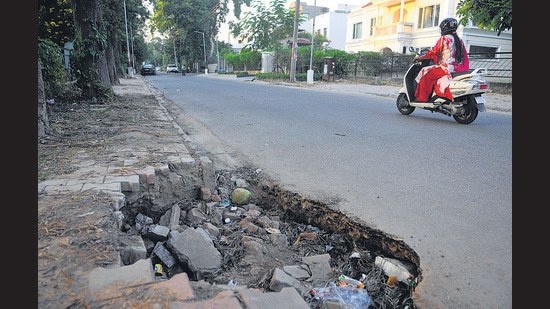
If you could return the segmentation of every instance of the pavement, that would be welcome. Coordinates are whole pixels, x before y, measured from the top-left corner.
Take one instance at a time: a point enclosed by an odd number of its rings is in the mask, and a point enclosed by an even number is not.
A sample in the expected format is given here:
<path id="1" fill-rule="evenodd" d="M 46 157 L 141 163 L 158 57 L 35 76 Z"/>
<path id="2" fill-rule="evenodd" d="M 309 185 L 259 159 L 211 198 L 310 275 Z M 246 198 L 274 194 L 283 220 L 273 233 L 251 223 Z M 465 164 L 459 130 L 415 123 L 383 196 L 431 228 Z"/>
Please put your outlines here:
<path id="1" fill-rule="evenodd" d="M 75 194 L 91 190 L 107 194 L 112 197 L 113 207 L 117 210 L 124 206 L 125 200 L 124 192 L 139 190 L 139 177 L 150 178 L 168 168 L 166 163 L 153 169 L 137 166 L 142 152 L 144 157 L 150 154 L 146 151 L 140 151 L 141 145 L 136 145 L 136 149 L 128 151 L 128 145 L 120 145 L 121 149 L 112 149 L 111 153 L 103 154 L 108 157 L 116 153 L 117 163 L 124 166 L 112 165 L 114 161 L 107 159 L 92 159 L 84 154 L 72 158 L 78 168 L 72 173 L 38 183 L 38 194 Z M 281 309 L 285 308 L 310 308 L 294 288 L 285 288 L 278 292 L 261 293 L 253 289 L 224 290 L 213 299 L 198 300 L 185 273 L 177 275 L 166 281 L 154 282 L 154 277 L 150 262 L 121 267 L 119 276 L 125 279 L 127 286 L 142 286 L 143 280 L 154 285 L 147 285 L 148 292 L 144 290 L 139 293 L 150 293 L 155 288 L 162 293 L 173 292 L 176 297 L 167 308 L 222 308 L 226 309 L 257 308 Z M 170 162 L 181 164 L 198 164 L 181 140 L 188 140 L 184 132 L 176 123 L 164 106 L 162 98 L 158 97 L 159 106 L 150 106 L 149 113 L 155 113 L 158 120 L 156 130 L 163 130 L 174 141 L 170 143 L 163 143 L 162 147 L 157 148 L 159 155 L 169 158 Z M 390 97 L 397 97 L 399 87 L 392 86 L 361 84 L 342 81 L 333 82 L 299 83 L 287 83 L 288 86 L 308 87 L 324 91 L 338 91 Z M 114 86 L 114 92 L 120 95 L 131 94 L 151 95 L 153 92 L 150 86 L 142 76 L 120 79 L 120 85 Z M 512 113 L 512 95 L 489 93 L 485 95 L 487 110 Z M 102 270 L 98 269 L 99 275 L 91 276 L 97 278 L 89 282 L 94 289 L 104 287 L 109 278 L 101 277 Z M 206 78 L 218 78 L 223 76 L 213 73 L 200 76 Z M 159 309 L 162 304 L 157 304 Z"/>

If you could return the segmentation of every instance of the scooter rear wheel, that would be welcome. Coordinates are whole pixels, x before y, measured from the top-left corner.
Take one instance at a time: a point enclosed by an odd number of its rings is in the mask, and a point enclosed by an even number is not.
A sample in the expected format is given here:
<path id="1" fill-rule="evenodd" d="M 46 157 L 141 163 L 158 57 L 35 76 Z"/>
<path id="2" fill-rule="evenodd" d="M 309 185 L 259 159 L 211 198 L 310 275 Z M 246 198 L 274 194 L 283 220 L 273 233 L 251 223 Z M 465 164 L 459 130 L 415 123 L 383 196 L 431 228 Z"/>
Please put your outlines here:
<path id="1" fill-rule="evenodd" d="M 472 96 L 468 96 L 462 107 L 462 111 L 458 114 L 452 116 L 455 120 L 455 121 L 461 124 L 469 124 L 471 123 L 477 118 L 478 114 L 478 110 L 476 101 L 474 97 Z"/>
<path id="2" fill-rule="evenodd" d="M 405 93 L 400 93 L 397 98 L 396 102 L 397 108 L 401 114 L 406 115 L 408 115 L 412 113 L 415 109 L 415 107 L 409 105 L 409 101 Z"/>

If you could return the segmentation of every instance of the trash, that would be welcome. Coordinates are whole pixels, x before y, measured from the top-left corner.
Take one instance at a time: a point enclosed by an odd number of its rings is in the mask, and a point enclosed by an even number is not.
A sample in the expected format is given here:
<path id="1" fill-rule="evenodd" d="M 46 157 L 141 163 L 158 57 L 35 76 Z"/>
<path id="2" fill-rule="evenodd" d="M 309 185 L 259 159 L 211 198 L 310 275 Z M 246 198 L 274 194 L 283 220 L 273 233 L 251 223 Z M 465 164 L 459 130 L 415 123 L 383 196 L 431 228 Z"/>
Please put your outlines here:
<path id="1" fill-rule="evenodd" d="M 222 199 L 220 203 L 221 208 L 222 207 L 226 207 L 230 205 L 230 200 L 228 199 Z"/>
<path id="2" fill-rule="evenodd" d="M 299 234 L 299 237 L 305 239 L 311 240 L 315 240 L 317 237 L 318 236 L 317 233 L 313 232 L 303 232 Z"/>
<path id="3" fill-rule="evenodd" d="M 155 275 L 158 276 L 162 276 L 163 274 L 163 269 L 162 264 L 158 263 L 154 265 Z"/>
<path id="4" fill-rule="evenodd" d="M 393 288 L 397 285 L 398 281 L 398 280 L 397 276 L 389 276 L 387 280 L 387 283 L 388 287 Z"/>
<path id="5" fill-rule="evenodd" d="M 246 204 L 250 201 L 251 193 L 250 191 L 243 188 L 237 188 L 235 189 L 234 189 L 231 195 L 231 199 L 233 203 L 240 205 Z"/>
<path id="6" fill-rule="evenodd" d="M 229 286 L 236 286 L 238 285 L 237 282 L 232 279 L 226 284 Z"/>
<path id="7" fill-rule="evenodd" d="M 387 276 L 396 276 L 399 281 L 409 285 L 413 279 L 413 275 L 410 273 L 405 264 L 398 260 L 390 258 L 386 258 L 378 255 L 375 259 L 375 265 L 381 268 Z"/>
<path id="8" fill-rule="evenodd" d="M 309 292 L 314 298 L 319 299 L 325 301 L 329 300 L 338 301 L 340 304 L 345 305 L 346 308 L 359 309 L 363 309 L 368 308 L 371 302 L 371 299 L 366 289 L 362 288 L 358 288 L 350 285 L 339 286 L 333 282 L 330 282 L 328 286 L 319 288 L 314 288 Z"/>
<path id="9" fill-rule="evenodd" d="M 264 229 L 268 232 L 266 233 L 273 234 L 279 234 L 281 233 L 279 229 L 273 228 L 271 227 L 266 228 Z"/>
<path id="10" fill-rule="evenodd" d="M 345 275 L 342 275 L 338 277 L 338 280 L 337 285 L 340 286 L 349 286 L 358 288 L 363 289 L 365 288 L 365 285 L 361 282 L 360 281 L 349 277 Z"/>

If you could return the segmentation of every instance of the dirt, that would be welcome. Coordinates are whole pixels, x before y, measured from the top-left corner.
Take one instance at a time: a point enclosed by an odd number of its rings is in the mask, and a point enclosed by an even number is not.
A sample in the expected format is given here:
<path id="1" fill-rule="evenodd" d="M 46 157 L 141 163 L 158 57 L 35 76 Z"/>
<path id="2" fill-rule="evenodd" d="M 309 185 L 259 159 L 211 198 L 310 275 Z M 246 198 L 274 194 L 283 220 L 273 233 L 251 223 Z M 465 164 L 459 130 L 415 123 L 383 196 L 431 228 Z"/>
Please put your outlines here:
<path id="1" fill-rule="evenodd" d="M 38 199 L 38 308 L 88 308 L 87 288 L 89 272 L 98 267 L 112 267 L 120 264 L 117 249 L 120 239 L 126 234 L 118 228 L 112 214 L 111 199 L 96 193 L 89 193 L 51 195 L 39 194 Z M 226 257 L 231 256 L 231 260 L 215 277 L 205 278 L 209 283 L 226 284 L 232 281 L 244 286 L 266 290 L 275 267 L 298 264 L 301 256 L 326 253 L 327 244 L 331 246 L 332 267 L 336 273 L 357 277 L 372 267 L 374 257 L 360 240 L 362 236 L 369 233 L 370 241 L 381 241 L 381 251 L 386 247 L 394 251 L 404 244 L 398 240 L 388 239 L 381 233 L 354 224 L 351 219 L 343 217 L 314 201 L 308 201 L 290 192 L 284 192 L 275 184 L 263 185 L 263 200 L 266 205 L 287 205 L 278 208 L 266 209 L 264 213 L 281 221 L 280 229 L 292 241 L 299 239 L 298 235 L 314 226 L 336 221 L 341 230 L 320 231 L 315 239 L 297 242 L 283 251 L 279 247 L 268 248 L 262 260 L 245 260 L 238 240 L 228 242 L 219 248 Z M 104 153 L 116 140 L 117 136 L 129 131 L 133 125 L 155 122 L 153 116 L 147 109 L 158 104 L 157 99 L 148 92 L 114 97 L 112 102 L 97 104 L 66 102 L 57 102 L 48 106 L 50 124 L 52 132 L 47 138 L 38 140 L 38 180 L 54 179 L 74 171 L 73 159 L 83 152 L 95 160 L 104 160 Z M 234 182 L 228 180 L 234 177 L 241 177 L 253 184 L 270 183 L 258 175 L 254 167 L 218 172 L 222 180 L 217 184 L 229 193 L 234 187 Z M 210 298 L 218 292 L 203 281 L 193 283 L 193 289 L 203 298 Z M 348 258 L 352 252 L 361 252 L 359 264 Z M 304 219 L 303 210 L 304 204 L 311 209 L 309 215 L 317 219 Z M 200 202 L 193 197 L 181 202 L 191 207 Z M 385 283 L 385 277 L 381 275 L 377 279 L 382 287 Z M 419 262 L 413 251 L 408 258 Z M 310 220 L 311 225 L 306 224 L 304 220 Z"/>
<path id="2" fill-rule="evenodd" d="M 38 251 L 38 308 L 83 308 L 89 272 L 98 266 L 107 267 L 118 263 L 118 239 L 122 232 L 116 228 L 111 213 L 111 199 L 91 192 L 86 193 L 51 195 L 38 194 L 38 225 L 37 229 Z M 77 168 L 72 164 L 72 159 L 84 150 L 92 158 L 100 158 L 110 143 L 109 139 L 124 130 L 124 121 L 136 113 L 141 114 L 138 110 L 145 108 L 144 96 L 126 96 L 121 101 L 97 105 L 83 103 L 57 102 L 48 106 L 51 134 L 38 142 L 38 180 L 54 179 L 72 172 Z M 100 109 L 103 117 L 95 117 Z"/>

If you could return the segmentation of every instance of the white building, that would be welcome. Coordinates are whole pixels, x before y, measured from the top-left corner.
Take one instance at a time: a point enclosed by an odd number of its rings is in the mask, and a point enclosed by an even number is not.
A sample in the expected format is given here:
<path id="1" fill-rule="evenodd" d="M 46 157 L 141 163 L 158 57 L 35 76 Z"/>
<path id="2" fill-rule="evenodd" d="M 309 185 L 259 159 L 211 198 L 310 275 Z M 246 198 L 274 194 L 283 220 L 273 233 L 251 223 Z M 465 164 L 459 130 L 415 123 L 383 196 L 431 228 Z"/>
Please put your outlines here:
<path id="1" fill-rule="evenodd" d="M 439 23 L 445 18 L 450 17 L 459 18 L 456 14 L 456 8 L 460 0 L 361 0 L 354 1 L 337 0 L 308 0 L 308 2 L 300 1 L 301 12 L 312 18 L 298 26 L 300 29 L 311 33 L 315 21 L 314 32 L 322 34 L 330 41 L 329 48 L 343 50 L 349 53 L 363 51 L 407 53 L 410 45 L 418 50 L 432 47 L 440 36 Z M 471 23 L 466 26 L 459 26 L 457 32 L 464 42 L 469 53 L 493 53 L 494 57 L 490 59 L 471 59 L 471 67 L 478 66 L 477 62 L 499 62 L 499 53 L 509 53 L 509 58 L 502 70 L 508 72 L 498 76 L 510 77 L 506 82 L 511 82 L 511 74 L 512 30 L 502 32 L 499 36 L 493 30 L 481 30 Z M 315 15 L 315 8 L 319 8 L 325 14 Z M 295 1 L 289 1 L 289 8 L 295 8 Z M 325 8 L 321 5 L 331 5 Z"/>
<path id="2" fill-rule="evenodd" d="M 439 24 L 444 18 L 451 17 L 459 19 L 456 14 L 456 8 L 460 0 L 371 0 L 368 4 L 352 9 L 348 16 L 347 23 L 345 52 L 389 50 L 400 53 L 407 53 L 408 46 L 413 46 L 418 49 L 426 47 L 432 47 L 440 36 Z M 464 42 L 468 52 L 512 52 L 512 31 L 502 32 L 499 37 L 495 31 L 481 30 L 471 24 L 465 27 L 459 26 L 457 32 Z"/>

